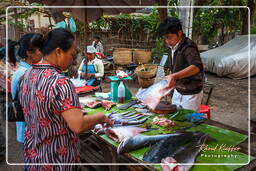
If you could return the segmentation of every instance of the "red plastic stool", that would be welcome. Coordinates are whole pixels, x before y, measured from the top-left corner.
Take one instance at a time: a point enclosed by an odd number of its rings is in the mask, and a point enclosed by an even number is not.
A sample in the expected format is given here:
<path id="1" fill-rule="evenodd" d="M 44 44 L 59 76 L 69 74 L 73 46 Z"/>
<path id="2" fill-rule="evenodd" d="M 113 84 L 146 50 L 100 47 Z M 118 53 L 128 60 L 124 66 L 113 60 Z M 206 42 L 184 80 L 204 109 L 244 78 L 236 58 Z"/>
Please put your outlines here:
<path id="1" fill-rule="evenodd" d="M 207 115 L 207 119 L 209 119 L 210 121 L 211 117 L 211 112 L 209 106 L 201 104 L 200 107 L 200 113 L 208 114 Z"/>

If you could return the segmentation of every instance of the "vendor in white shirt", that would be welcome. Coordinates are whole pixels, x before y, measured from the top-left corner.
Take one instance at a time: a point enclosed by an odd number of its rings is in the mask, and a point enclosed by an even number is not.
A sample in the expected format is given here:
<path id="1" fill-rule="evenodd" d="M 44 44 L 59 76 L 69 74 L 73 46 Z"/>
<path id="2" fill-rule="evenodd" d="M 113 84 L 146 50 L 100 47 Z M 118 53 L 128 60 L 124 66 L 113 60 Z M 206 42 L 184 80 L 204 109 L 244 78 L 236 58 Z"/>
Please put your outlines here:
<path id="1" fill-rule="evenodd" d="M 104 66 L 102 60 L 98 59 L 96 56 L 96 49 L 92 46 L 87 46 L 87 48 L 86 59 L 83 59 L 78 70 L 78 74 L 80 74 L 80 78 L 88 80 L 87 81 L 87 85 L 94 86 L 98 86 L 100 83 L 100 81 L 104 75 Z"/>

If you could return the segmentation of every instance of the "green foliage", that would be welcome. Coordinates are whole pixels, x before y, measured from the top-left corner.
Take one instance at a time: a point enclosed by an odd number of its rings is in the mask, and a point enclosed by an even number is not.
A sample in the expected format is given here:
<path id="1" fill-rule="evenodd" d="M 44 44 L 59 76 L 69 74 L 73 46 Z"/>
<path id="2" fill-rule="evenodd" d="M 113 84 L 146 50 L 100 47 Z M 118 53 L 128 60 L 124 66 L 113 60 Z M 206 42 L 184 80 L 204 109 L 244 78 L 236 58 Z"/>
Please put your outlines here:
<path id="1" fill-rule="evenodd" d="M 160 61 L 162 57 L 166 51 L 166 48 L 163 40 L 159 37 L 157 37 L 156 40 L 155 46 L 156 47 L 152 48 L 152 56 L 157 60 L 159 60 L 156 62 L 160 62 Z"/>
<path id="2" fill-rule="evenodd" d="M 238 22 L 239 16 L 239 9 L 233 8 L 228 9 L 226 8 L 200 8 L 195 15 L 193 22 L 193 30 L 196 35 L 201 35 L 206 36 L 209 42 L 207 43 L 214 43 L 215 38 L 220 34 L 225 34 L 236 33 L 240 28 L 240 22 Z M 222 36 L 223 38 L 223 35 L 219 35 Z"/>
<path id="3" fill-rule="evenodd" d="M 92 30 L 105 30 L 109 31 L 118 32 L 124 31 L 126 32 L 128 37 L 132 39 L 136 39 L 139 34 L 137 33 L 144 33 L 149 35 L 149 39 L 155 41 L 155 46 L 152 50 L 152 55 L 157 58 L 161 58 L 165 51 L 165 46 L 161 38 L 158 37 L 158 28 L 160 23 L 160 19 L 158 9 L 155 8 L 154 7 L 149 15 L 141 15 L 123 14 L 116 16 L 103 16 L 98 20 L 90 24 L 89 27 Z M 175 15 L 176 15 L 175 9 L 172 8 L 171 12 Z"/>
<path id="4" fill-rule="evenodd" d="M 159 17 L 158 10 L 153 8 L 151 14 L 147 16 L 141 15 L 123 14 L 116 16 L 102 16 L 100 19 L 89 24 L 89 28 L 92 30 L 102 30 L 115 31 L 119 32 L 122 30 L 126 30 L 128 34 L 129 33 L 133 34 L 134 33 L 144 31 L 142 32 L 151 33 L 155 34 L 154 33 L 156 32 L 159 25 Z"/>
<path id="5" fill-rule="evenodd" d="M 256 34 L 256 25 L 252 26 L 251 30 L 251 34 Z"/>
<path id="6" fill-rule="evenodd" d="M 22 30 L 28 26 L 21 20 L 26 19 L 28 19 L 30 16 L 39 11 L 39 9 L 37 8 L 32 8 L 22 9 L 23 11 L 21 12 L 17 11 L 18 13 L 18 15 L 12 15 L 10 14 L 14 13 L 14 9 L 12 8 L 8 10 L 8 24 L 14 25 L 18 27 L 21 31 Z M 4 15 L 4 16 L 0 18 L 0 23 L 4 23 L 6 21 L 6 17 L 5 16 L 4 14 L 6 13 L 6 9 L 4 8 L 0 10 L 0 15 Z"/>

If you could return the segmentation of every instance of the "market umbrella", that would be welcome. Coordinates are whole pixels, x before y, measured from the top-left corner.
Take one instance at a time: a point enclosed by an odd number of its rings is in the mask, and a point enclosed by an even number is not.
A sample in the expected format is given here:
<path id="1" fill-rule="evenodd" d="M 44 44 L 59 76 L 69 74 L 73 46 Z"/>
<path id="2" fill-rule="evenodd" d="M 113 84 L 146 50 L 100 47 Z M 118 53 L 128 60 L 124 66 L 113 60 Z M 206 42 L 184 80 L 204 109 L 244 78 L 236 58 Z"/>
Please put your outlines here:
<path id="1" fill-rule="evenodd" d="M 82 22 L 89 23 L 98 19 L 103 15 L 105 14 L 109 15 L 113 14 L 128 13 L 136 12 L 137 8 L 101 8 L 101 6 L 149 6 L 153 5 L 159 1 L 155 0 L 54 0 L 56 1 L 48 0 L 27 0 L 31 3 L 37 3 L 44 4 L 50 6 L 68 6 L 66 7 L 75 6 L 99 6 L 99 8 L 69 8 L 65 9 L 61 8 L 50 8 L 50 10 L 56 22 L 62 21 L 65 17 L 63 16 L 62 12 L 65 11 L 71 12 L 73 17 Z"/>

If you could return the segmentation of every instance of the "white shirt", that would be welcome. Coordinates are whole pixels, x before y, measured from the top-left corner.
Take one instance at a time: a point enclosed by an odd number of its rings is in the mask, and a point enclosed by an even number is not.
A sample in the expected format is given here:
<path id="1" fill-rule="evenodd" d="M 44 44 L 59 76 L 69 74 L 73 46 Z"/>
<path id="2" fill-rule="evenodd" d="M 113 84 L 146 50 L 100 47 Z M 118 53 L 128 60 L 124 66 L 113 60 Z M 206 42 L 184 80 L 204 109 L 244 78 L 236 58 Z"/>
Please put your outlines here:
<path id="1" fill-rule="evenodd" d="M 170 46 L 168 47 L 171 48 L 172 53 L 172 57 L 171 55 L 172 59 L 172 64 L 174 61 L 173 60 L 175 51 L 177 50 L 181 41 L 180 39 L 179 43 L 178 41 L 174 47 Z"/>
<path id="2" fill-rule="evenodd" d="M 96 74 L 95 72 L 95 77 L 98 78 L 100 78 L 104 76 L 104 65 L 102 61 L 103 60 L 101 60 L 96 57 L 94 58 L 96 59 L 89 61 L 88 60 L 88 64 L 93 64 L 95 68 Z M 85 64 L 84 63 L 85 59 L 83 59 L 79 67 L 78 72 L 82 72 L 82 69 Z"/>

